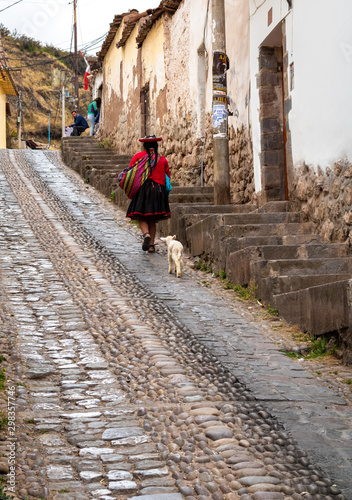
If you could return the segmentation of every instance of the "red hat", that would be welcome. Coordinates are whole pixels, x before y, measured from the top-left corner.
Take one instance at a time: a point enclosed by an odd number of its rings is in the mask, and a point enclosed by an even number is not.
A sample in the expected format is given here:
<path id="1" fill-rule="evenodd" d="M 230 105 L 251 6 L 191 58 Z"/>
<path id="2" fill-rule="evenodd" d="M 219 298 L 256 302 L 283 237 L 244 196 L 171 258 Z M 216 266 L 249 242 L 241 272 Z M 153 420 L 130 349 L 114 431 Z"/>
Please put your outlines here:
<path id="1" fill-rule="evenodd" d="M 157 142 L 162 141 L 162 137 L 158 138 L 154 135 L 149 135 L 147 136 L 139 139 L 139 142 Z"/>

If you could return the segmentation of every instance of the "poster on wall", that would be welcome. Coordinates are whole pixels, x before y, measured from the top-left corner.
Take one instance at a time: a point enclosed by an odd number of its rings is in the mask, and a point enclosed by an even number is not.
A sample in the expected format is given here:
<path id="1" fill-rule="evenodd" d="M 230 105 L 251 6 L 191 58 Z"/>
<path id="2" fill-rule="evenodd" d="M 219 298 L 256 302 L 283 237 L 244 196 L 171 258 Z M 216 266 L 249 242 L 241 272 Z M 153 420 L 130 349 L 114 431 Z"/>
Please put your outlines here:
<path id="1" fill-rule="evenodd" d="M 227 113 L 226 104 L 222 103 L 213 103 L 213 137 L 218 137 L 222 138 L 227 137 Z"/>
<path id="2" fill-rule="evenodd" d="M 220 51 L 213 51 L 213 93 L 220 95 L 227 95 L 227 80 L 226 73 L 229 68 L 229 61 L 228 57 L 224 52 Z"/>
<path id="3" fill-rule="evenodd" d="M 227 80 L 226 73 L 229 68 L 229 61 L 227 56 L 224 52 L 218 51 L 214 51 L 213 54 L 213 138 L 227 138 L 227 106 L 228 102 L 227 95 Z"/>

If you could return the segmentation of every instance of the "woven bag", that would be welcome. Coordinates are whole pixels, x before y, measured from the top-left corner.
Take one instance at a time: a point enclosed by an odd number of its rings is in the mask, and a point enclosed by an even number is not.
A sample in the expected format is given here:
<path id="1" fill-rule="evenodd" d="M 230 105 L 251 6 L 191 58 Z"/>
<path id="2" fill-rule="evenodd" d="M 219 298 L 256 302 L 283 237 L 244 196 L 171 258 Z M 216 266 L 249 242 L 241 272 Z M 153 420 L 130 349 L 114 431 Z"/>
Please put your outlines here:
<path id="1" fill-rule="evenodd" d="M 126 168 L 120 173 L 118 177 L 118 181 L 120 188 L 124 191 L 128 198 L 133 199 L 141 187 L 151 174 L 156 164 L 160 158 L 159 154 L 156 163 L 155 160 L 156 156 L 154 150 L 151 150 L 151 156 L 145 155 L 133 164 Z"/>

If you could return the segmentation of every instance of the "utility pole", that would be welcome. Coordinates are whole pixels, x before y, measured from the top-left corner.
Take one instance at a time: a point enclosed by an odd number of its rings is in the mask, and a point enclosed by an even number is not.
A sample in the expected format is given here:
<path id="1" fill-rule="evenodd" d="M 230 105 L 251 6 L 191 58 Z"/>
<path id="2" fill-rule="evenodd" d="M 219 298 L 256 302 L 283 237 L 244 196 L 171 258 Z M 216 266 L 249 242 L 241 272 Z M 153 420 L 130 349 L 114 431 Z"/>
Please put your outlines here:
<path id="1" fill-rule="evenodd" d="M 65 85 L 64 86 L 63 84 L 61 93 L 62 105 L 62 137 L 65 137 Z"/>
<path id="2" fill-rule="evenodd" d="M 50 144 L 51 140 L 50 135 L 50 120 L 51 110 L 49 110 L 49 114 L 48 129 L 48 149 L 50 149 Z"/>
<path id="3" fill-rule="evenodd" d="M 17 120 L 18 122 L 17 126 L 18 140 L 18 147 L 20 150 L 22 145 L 21 142 L 21 133 L 22 135 L 21 128 L 21 119 L 22 101 L 22 93 L 20 89 L 19 93 L 18 102 L 18 116 Z"/>
<path id="4" fill-rule="evenodd" d="M 79 98 L 78 77 L 78 62 L 77 41 L 77 12 L 76 14 L 77 8 L 77 0 L 74 0 L 74 44 L 75 70 L 74 82 L 75 92 L 75 107 L 78 112 L 79 106 Z"/>
<path id="5" fill-rule="evenodd" d="M 224 0 L 212 0 L 212 28 L 213 50 L 213 144 L 214 178 L 214 205 L 223 205 L 231 203 L 230 188 L 229 161 L 228 126 L 227 95 L 227 89 L 226 72 L 229 66 L 226 51 L 225 22 L 225 9 Z"/>

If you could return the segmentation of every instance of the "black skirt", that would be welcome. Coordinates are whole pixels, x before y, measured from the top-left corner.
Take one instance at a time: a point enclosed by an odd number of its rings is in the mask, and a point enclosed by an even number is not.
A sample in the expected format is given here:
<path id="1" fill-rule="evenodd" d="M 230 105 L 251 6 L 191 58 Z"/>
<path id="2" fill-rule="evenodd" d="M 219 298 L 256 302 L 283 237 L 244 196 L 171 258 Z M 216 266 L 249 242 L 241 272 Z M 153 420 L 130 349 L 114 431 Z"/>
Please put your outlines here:
<path id="1" fill-rule="evenodd" d="M 157 221 L 170 218 L 171 214 L 169 204 L 168 195 L 165 186 L 161 185 L 150 179 L 148 179 L 143 185 L 132 200 L 127 210 L 126 216 L 134 220 L 137 220 L 141 217 L 145 217 L 152 216 L 156 222 Z"/>

